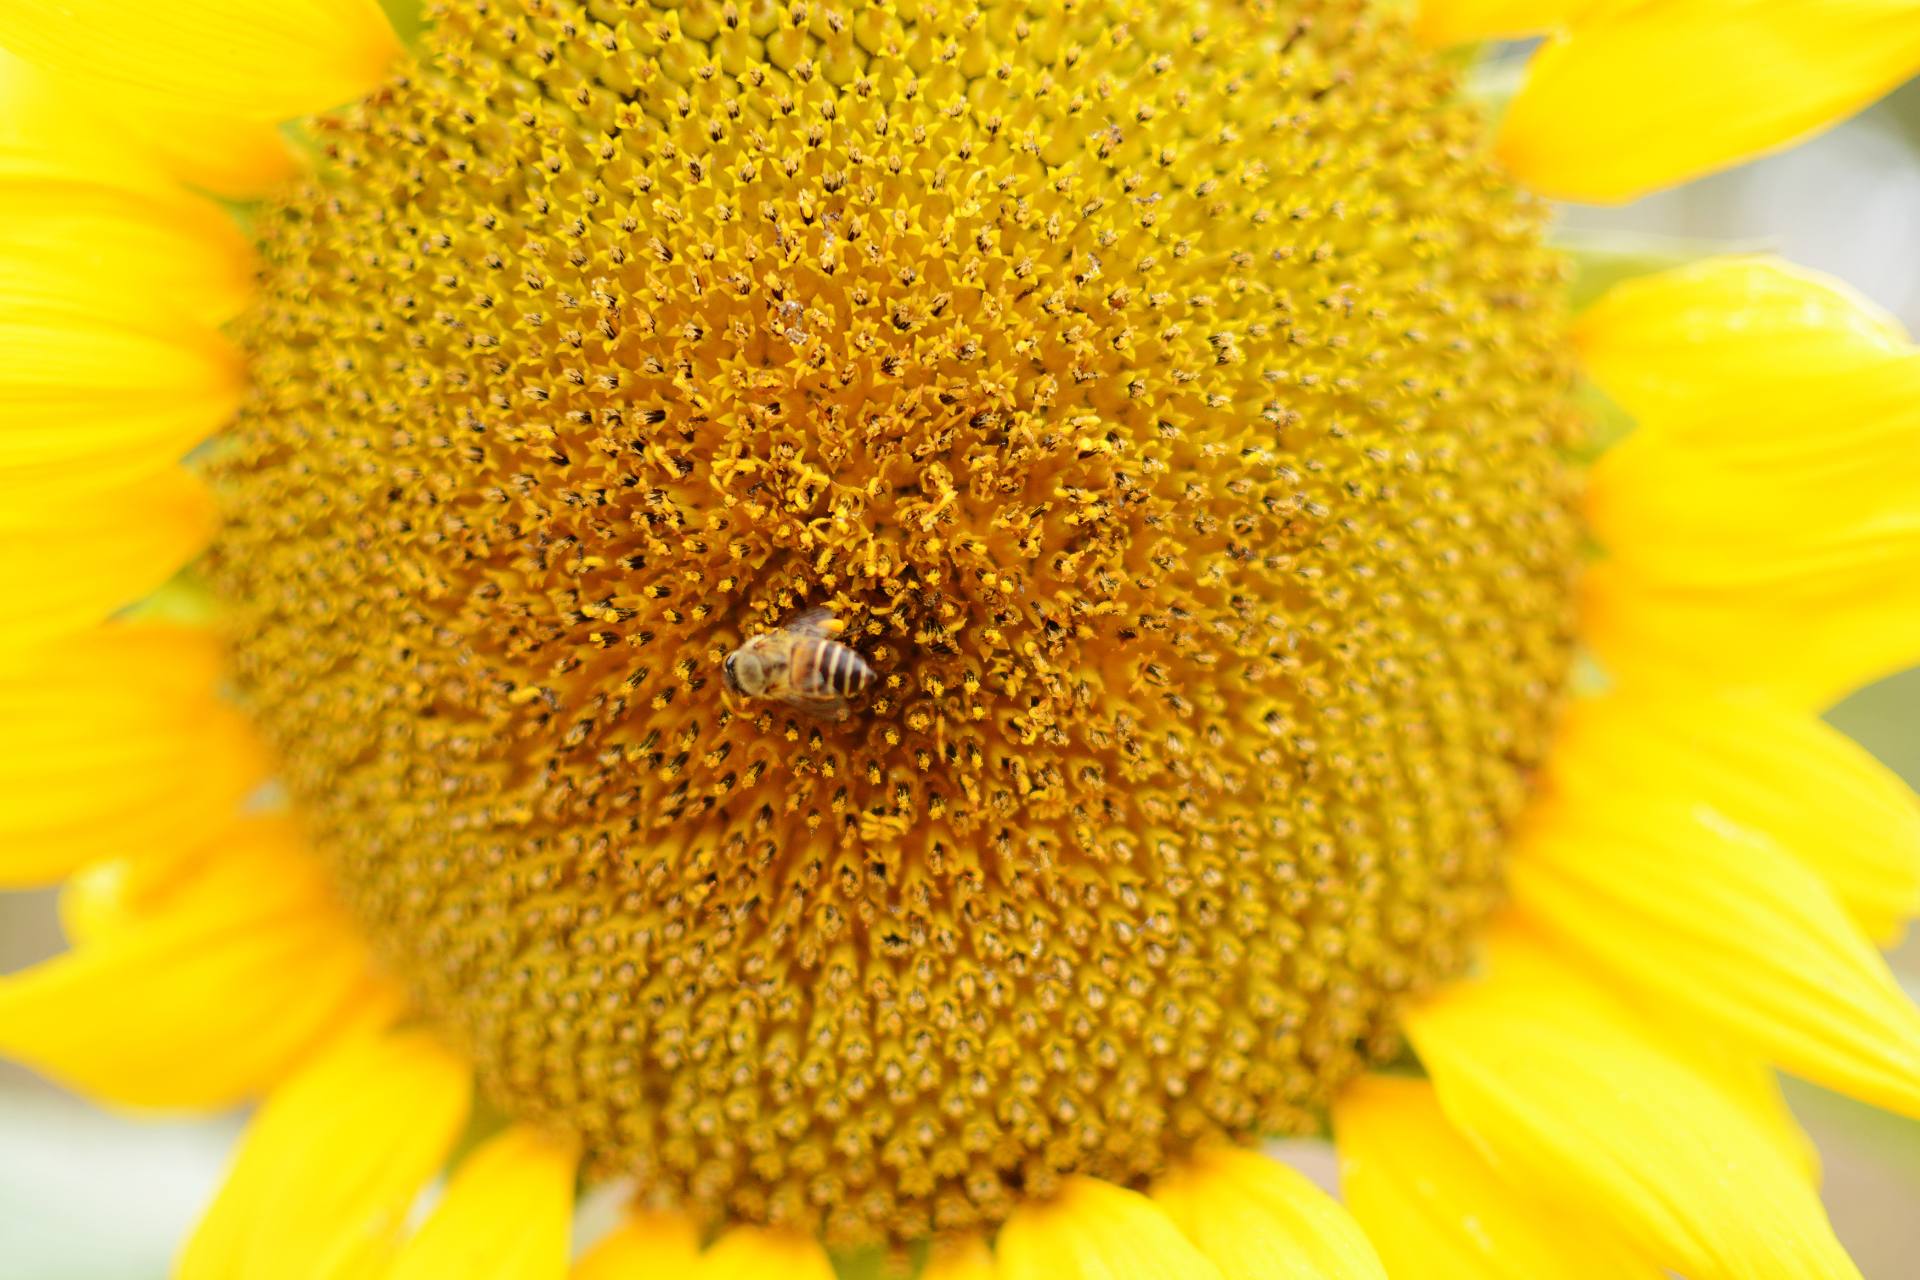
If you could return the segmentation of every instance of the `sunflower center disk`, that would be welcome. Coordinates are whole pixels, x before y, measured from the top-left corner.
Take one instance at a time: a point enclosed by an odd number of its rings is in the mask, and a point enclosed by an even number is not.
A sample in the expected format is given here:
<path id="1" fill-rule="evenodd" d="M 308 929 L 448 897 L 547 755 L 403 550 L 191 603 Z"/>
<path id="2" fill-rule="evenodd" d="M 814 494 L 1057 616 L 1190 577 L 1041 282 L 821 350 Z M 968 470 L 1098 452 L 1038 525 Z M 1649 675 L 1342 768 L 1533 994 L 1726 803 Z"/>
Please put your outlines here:
<path id="1" fill-rule="evenodd" d="M 1307 1130 L 1337 1084 L 1396 1049 L 1394 1001 L 1452 974 L 1499 888 L 1503 832 L 1522 802 L 1569 661 L 1569 579 L 1578 546 L 1559 261 L 1539 245 L 1542 217 L 1489 169 L 1475 118 L 1392 20 L 1358 4 L 804 5 L 467 0 L 446 6 L 408 77 L 317 130 L 319 175 L 264 215 L 265 295 L 245 325 L 258 389 L 212 466 L 230 520 L 210 569 L 235 618 L 239 689 L 282 753 L 287 784 L 363 924 L 506 1109 L 580 1133 L 593 1169 L 718 1218 L 792 1222 L 846 1244 L 994 1222 L 1071 1171 L 1137 1181 L 1202 1138 Z M 727 687 L 728 654 L 823 603 L 874 679 L 841 722 Z"/>

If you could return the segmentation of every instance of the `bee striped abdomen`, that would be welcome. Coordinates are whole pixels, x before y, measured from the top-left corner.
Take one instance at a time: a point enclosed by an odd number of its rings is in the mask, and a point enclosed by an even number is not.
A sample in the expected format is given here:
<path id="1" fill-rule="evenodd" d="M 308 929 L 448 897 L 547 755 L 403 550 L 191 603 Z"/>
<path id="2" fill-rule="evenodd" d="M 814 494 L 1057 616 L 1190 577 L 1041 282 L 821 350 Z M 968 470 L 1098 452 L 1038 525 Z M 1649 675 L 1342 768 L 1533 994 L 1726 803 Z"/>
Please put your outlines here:
<path id="1" fill-rule="evenodd" d="M 805 646 L 797 657 L 806 664 L 805 678 L 795 682 L 802 686 L 821 690 L 839 697 L 850 697 L 864 690 L 873 677 L 872 669 L 860 655 L 850 647 L 832 640 L 819 640 Z"/>

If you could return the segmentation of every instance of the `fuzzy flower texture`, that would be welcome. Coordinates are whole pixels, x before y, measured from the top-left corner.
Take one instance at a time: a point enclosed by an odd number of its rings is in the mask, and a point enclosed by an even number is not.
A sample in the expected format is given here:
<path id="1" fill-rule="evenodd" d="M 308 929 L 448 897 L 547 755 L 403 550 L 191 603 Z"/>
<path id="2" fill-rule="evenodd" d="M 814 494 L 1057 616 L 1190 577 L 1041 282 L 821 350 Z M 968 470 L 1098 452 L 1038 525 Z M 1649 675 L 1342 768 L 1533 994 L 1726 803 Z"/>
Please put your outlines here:
<path id="1" fill-rule="evenodd" d="M 0 1051 L 101 1100 L 170 1112 L 258 1104 L 229 1172 L 176 1263 L 183 1279 L 703 1280 L 884 1275 L 942 1280 L 1791 1280 L 1852 1277 L 1775 1071 L 1920 1116 L 1920 1017 L 1877 954 L 1920 909 L 1920 805 L 1898 780 L 1818 718 L 1843 693 L 1920 660 L 1920 356 L 1896 323 L 1835 283 L 1764 257 L 1705 257 L 1591 286 L 1594 262 L 1552 244 L 1545 197 L 1616 203 L 1794 142 L 1870 102 L 1920 68 L 1920 2 L 1649 0 L 1598 6 L 1503 0 L 1182 0 L 440 0 L 395 21 L 372 0 L 0 1 L 0 885 L 57 884 L 71 951 L 0 980 Z M 1477 41 L 1547 35 L 1502 102 L 1469 90 Z M 1338 1198 L 1284 1163 L 1279 1137 L 1338 1150 Z M 622 1206 L 610 1233 L 575 1227 L 586 1192 Z M 801 697 L 823 663 L 848 687 Z"/>

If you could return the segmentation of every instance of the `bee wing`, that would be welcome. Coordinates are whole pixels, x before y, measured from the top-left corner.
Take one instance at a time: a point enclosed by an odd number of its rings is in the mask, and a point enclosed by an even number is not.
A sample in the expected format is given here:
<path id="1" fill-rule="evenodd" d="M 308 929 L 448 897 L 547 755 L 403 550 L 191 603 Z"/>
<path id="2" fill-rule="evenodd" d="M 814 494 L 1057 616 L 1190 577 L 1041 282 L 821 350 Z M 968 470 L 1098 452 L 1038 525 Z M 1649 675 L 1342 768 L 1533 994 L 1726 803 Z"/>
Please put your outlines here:
<path id="1" fill-rule="evenodd" d="M 784 704 L 812 718 L 833 723 L 843 722 L 851 713 L 851 708 L 845 699 L 832 696 L 791 695 L 783 700 Z"/>
<path id="2" fill-rule="evenodd" d="M 836 634 L 832 625 L 835 616 L 833 610 L 826 606 L 814 606 L 793 617 L 784 628 L 801 634 L 832 640 Z"/>

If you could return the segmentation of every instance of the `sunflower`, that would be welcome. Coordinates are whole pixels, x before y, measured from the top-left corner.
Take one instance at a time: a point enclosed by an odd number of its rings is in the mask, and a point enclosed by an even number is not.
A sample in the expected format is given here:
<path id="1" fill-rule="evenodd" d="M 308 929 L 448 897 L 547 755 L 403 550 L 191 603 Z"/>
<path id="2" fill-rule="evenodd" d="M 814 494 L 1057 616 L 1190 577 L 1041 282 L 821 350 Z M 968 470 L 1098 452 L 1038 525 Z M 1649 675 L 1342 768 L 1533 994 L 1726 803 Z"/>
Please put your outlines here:
<path id="1" fill-rule="evenodd" d="M 1920 808 L 1900 783 L 1817 716 L 1843 693 L 1920 657 L 1920 356 L 1892 320 L 1834 283 L 1765 257 L 1708 258 L 1631 276 L 1577 311 L 1542 196 L 1617 202 L 1790 143 L 1868 103 L 1920 66 L 1920 11 L 1908 3 L 1664 0 L 1602 6 L 1435 0 L 1416 17 L 1364 0 L 1178 4 L 441 0 L 396 28 L 372 0 L 5 1 L 0 61 L 0 404 L 0 883 L 63 884 L 70 952 L 0 981 L 0 1049 L 78 1090 L 135 1108 L 258 1106 L 222 1188 L 179 1258 L 182 1277 L 1057 1277 L 1851 1277 L 1775 1071 L 1920 1116 L 1920 1018 L 1876 954 L 1920 908 Z M 873 675 L 832 717 L 735 688 L 728 657 L 812 610 Z M 1470 41 L 1549 35 L 1498 110 L 1462 87 Z M 1259 1144 L 1330 1136 L 1340 1161 L 1341 1204 Z M 571 1262 L 576 1195 L 616 1187 L 624 1221 Z"/>

